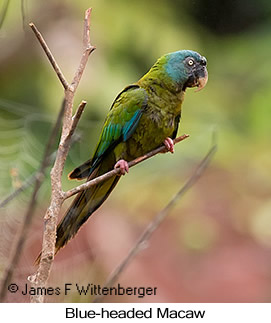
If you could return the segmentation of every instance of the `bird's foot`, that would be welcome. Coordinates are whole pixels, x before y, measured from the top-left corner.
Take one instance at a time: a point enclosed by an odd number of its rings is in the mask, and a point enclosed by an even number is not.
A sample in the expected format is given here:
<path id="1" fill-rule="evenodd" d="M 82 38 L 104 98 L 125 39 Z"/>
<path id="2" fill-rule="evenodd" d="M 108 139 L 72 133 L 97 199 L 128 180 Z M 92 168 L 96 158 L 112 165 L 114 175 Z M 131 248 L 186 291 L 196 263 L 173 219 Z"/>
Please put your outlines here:
<path id="1" fill-rule="evenodd" d="M 174 143 L 172 139 L 168 137 L 163 141 L 165 142 L 163 142 L 166 148 L 169 152 L 174 153 Z"/>
<path id="2" fill-rule="evenodd" d="M 116 163 L 114 167 L 115 169 L 120 168 L 120 175 L 126 175 L 124 174 L 129 172 L 129 167 L 127 161 L 126 161 L 123 159 L 120 160 Z"/>

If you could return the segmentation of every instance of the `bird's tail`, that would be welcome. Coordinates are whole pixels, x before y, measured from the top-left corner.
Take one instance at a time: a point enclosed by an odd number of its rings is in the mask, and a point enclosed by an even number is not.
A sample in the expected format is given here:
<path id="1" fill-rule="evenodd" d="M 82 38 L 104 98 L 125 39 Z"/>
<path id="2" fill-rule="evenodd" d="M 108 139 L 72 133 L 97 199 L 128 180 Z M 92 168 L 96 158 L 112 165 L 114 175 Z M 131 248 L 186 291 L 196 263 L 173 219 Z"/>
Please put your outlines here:
<path id="1" fill-rule="evenodd" d="M 57 227 L 57 236 L 55 248 L 55 255 L 58 251 L 58 250 L 65 246 L 70 239 L 73 238 L 80 228 L 87 220 L 92 214 L 96 210 L 97 210 L 110 194 L 116 185 L 120 178 L 121 177 L 117 175 L 112 177 L 105 181 L 91 187 L 77 194 L 72 204 L 62 219 L 59 223 Z M 109 158 L 105 158 L 101 163 L 91 174 L 87 180 L 89 180 L 102 174 L 112 169 L 114 165 L 114 161 L 109 162 Z M 38 264 L 40 262 L 41 252 L 34 263 Z"/>

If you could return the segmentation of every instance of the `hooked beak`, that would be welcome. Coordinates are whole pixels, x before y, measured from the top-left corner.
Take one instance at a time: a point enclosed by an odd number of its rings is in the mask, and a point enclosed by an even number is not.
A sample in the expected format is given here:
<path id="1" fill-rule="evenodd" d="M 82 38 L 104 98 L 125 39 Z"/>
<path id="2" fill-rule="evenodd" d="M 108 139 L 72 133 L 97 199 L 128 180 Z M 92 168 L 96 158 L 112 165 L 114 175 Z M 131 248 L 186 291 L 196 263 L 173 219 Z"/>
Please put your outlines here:
<path id="1" fill-rule="evenodd" d="M 197 89 L 194 91 L 197 92 L 204 88 L 208 81 L 208 72 L 205 66 L 203 72 L 204 75 L 200 74 L 197 79 L 196 85 L 194 86 L 197 86 Z"/>
<path id="2" fill-rule="evenodd" d="M 206 67 L 207 63 L 207 61 L 203 56 L 202 59 L 195 67 L 191 73 L 185 85 L 184 89 L 187 87 L 197 87 L 196 92 L 197 92 L 204 88 L 208 81 L 208 72 Z"/>

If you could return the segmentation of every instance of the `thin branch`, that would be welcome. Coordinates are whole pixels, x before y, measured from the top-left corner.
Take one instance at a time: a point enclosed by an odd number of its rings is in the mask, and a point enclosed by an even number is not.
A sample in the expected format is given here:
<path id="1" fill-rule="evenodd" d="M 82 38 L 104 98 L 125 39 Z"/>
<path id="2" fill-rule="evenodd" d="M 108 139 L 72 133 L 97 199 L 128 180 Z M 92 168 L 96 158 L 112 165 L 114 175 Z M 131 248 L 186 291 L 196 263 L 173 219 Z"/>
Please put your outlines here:
<path id="1" fill-rule="evenodd" d="M 0 302 L 3 301 L 7 292 L 7 287 L 9 284 L 13 275 L 14 270 L 18 264 L 25 242 L 28 232 L 30 225 L 31 225 L 35 209 L 38 192 L 42 184 L 46 169 L 50 161 L 50 156 L 53 145 L 61 124 L 61 120 L 63 116 L 64 111 L 65 101 L 63 101 L 57 119 L 49 137 L 40 166 L 38 172 L 34 175 L 35 181 L 33 192 L 24 218 L 23 226 L 22 226 L 18 241 L 14 247 L 12 256 L 9 264 L 8 265 L 3 279 L 0 296 Z"/>
<path id="2" fill-rule="evenodd" d="M 72 119 L 72 126 L 70 132 L 70 136 L 72 136 L 77 126 L 82 114 L 87 103 L 86 101 L 82 100 L 75 113 Z"/>
<path id="3" fill-rule="evenodd" d="M 73 104 L 75 92 L 79 84 L 81 77 L 86 66 L 89 55 L 95 48 L 90 45 L 89 31 L 90 27 L 90 17 L 91 9 L 88 9 L 85 14 L 84 31 L 84 48 L 80 64 L 76 72 L 71 85 L 67 84 L 65 87 L 65 108 L 61 136 L 60 140 L 54 165 L 51 171 L 51 201 L 44 218 L 44 230 L 42 247 L 41 260 L 37 272 L 28 278 L 32 285 L 41 287 L 45 286 L 49 277 L 54 257 L 56 236 L 56 230 L 58 217 L 64 200 L 61 181 L 65 162 L 67 157 L 71 142 L 71 137 L 78 123 L 80 117 L 87 102 L 82 101 L 73 118 L 72 114 Z M 50 59 L 48 55 L 48 47 L 39 32 L 35 32 L 53 67 L 57 65 L 55 61 Z M 44 295 L 35 295 L 31 297 L 31 302 L 44 302 Z M 58 70 L 54 68 L 63 85 L 64 85 L 62 80 L 59 76 Z M 31 28 L 33 29 L 34 24 L 30 24 Z"/>
<path id="4" fill-rule="evenodd" d="M 73 91 L 75 91 L 81 79 L 82 75 L 87 63 L 89 55 L 96 49 L 96 47 L 91 45 L 90 38 L 90 17 L 92 9 L 90 8 L 88 9 L 87 9 L 85 13 L 84 28 L 83 40 L 84 50 L 78 69 L 77 69 L 71 84 Z"/>
<path id="5" fill-rule="evenodd" d="M 86 49 L 87 48 L 93 47 L 95 50 L 95 47 L 91 45 L 90 38 L 90 17 L 92 10 L 92 8 L 88 8 L 85 13 L 84 22 L 83 40 L 83 45 Z"/>
<path id="6" fill-rule="evenodd" d="M 63 198 L 66 199 L 92 186 L 102 182 L 110 178 L 111 177 L 120 173 L 120 169 L 119 168 L 110 171 L 102 175 L 82 184 L 63 193 Z M 159 153 L 162 153 L 167 151 L 164 145 L 163 145 L 144 155 L 128 163 L 129 168 L 130 168 L 154 156 Z M 190 136 L 185 134 L 174 140 L 174 144 L 176 144 L 184 140 Z"/>
<path id="7" fill-rule="evenodd" d="M 117 267 L 108 278 L 103 287 L 111 287 L 117 281 L 119 277 L 122 273 L 136 256 L 139 252 L 145 248 L 153 233 L 166 218 L 173 207 L 184 195 L 197 181 L 201 177 L 203 173 L 210 163 L 217 149 L 216 143 L 214 144 L 200 163 L 194 172 L 185 184 L 181 188 L 177 193 L 164 208 L 158 213 L 147 227 L 140 237 L 136 243 L 129 252 L 125 258 Z M 93 303 L 100 302 L 104 299 L 105 295 L 99 295 L 94 299 Z"/>
<path id="8" fill-rule="evenodd" d="M 45 52 L 51 64 L 57 75 L 65 90 L 67 90 L 69 86 L 69 85 L 54 57 L 46 43 L 43 37 L 34 24 L 34 23 L 30 22 L 29 25 L 35 34 Z"/>

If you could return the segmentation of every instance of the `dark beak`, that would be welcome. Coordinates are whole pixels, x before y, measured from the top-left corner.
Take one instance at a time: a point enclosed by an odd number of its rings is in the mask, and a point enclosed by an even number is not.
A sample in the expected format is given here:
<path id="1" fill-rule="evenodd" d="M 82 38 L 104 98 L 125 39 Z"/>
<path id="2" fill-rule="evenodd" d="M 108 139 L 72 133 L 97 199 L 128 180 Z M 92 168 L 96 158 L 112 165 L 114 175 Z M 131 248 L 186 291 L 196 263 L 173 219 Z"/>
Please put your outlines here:
<path id="1" fill-rule="evenodd" d="M 196 65 L 195 68 L 189 78 L 185 85 L 185 87 L 197 87 L 196 93 L 198 91 L 199 91 L 204 88 L 208 81 L 208 72 L 206 67 L 207 63 L 206 59 L 203 56 L 201 62 Z"/>
<path id="2" fill-rule="evenodd" d="M 197 86 L 197 88 L 196 92 L 197 92 L 204 88 L 208 81 L 208 72 L 206 67 L 204 65 L 204 67 L 195 72 L 196 78 L 196 82 L 195 86 Z"/>

